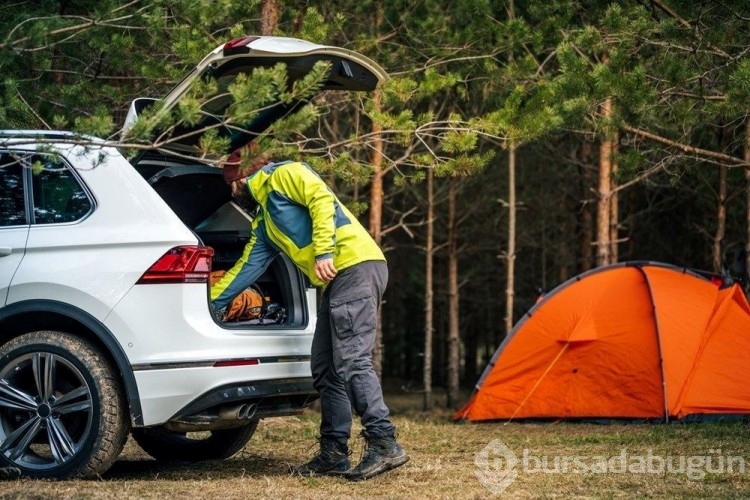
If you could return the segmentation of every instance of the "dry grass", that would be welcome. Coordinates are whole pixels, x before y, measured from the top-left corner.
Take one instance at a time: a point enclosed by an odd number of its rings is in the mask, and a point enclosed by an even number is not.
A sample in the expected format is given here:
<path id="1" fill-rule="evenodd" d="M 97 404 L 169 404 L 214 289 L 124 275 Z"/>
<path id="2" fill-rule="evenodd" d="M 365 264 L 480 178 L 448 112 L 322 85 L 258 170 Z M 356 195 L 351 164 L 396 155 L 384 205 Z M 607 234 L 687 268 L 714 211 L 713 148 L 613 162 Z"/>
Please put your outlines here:
<path id="1" fill-rule="evenodd" d="M 529 424 L 515 423 L 455 425 L 449 421 L 449 413 L 441 409 L 426 415 L 418 410 L 419 398 L 395 394 L 389 399 L 401 440 L 412 460 L 403 467 L 362 483 L 350 483 L 340 478 L 301 478 L 287 476 L 287 467 L 311 456 L 319 415 L 310 411 L 301 416 L 264 421 L 245 450 L 229 460 L 197 463 L 159 463 L 149 458 L 131 441 L 117 463 L 100 480 L 52 481 L 17 480 L 0 483 L 0 498 L 257 498 L 361 498 L 370 497 L 411 498 L 486 498 L 492 494 L 477 478 L 476 455 L 493 440 L 499 439 L 520 459 L 525 448 L 530 456 L 547 457 L 549 468 L 554 468 L 554 456 L 617 457 L 625 450 L 629 461 L 638 455 L 655 457 L 708 455 L 713 457 L 713 470 L 720 466 L 719 457 L 741 456 L 748 461 L 746 472 L 709 472 L 701 479 L 693 480 L 683 473 L 556 473 L 532 472 L 520 462 L 514 469 L 518 475 L 505 491 L 508 495 L 537 497 L 576 496 L 590 497 L 637 496 L 680 497 L 689 496 L 749 497 L 750 493 L 750 426 L 739 424 L 657 425 L 602 425 L 569 423 Z M 498 470 L 505 464 L 490 454 L 490 483 L 498 484 Z M 354 461 L 358 460 L 361 446 L 359 439 L 353 439 Z M 594 465 L 593 459 L 586 458 L 584 464 Z"/>

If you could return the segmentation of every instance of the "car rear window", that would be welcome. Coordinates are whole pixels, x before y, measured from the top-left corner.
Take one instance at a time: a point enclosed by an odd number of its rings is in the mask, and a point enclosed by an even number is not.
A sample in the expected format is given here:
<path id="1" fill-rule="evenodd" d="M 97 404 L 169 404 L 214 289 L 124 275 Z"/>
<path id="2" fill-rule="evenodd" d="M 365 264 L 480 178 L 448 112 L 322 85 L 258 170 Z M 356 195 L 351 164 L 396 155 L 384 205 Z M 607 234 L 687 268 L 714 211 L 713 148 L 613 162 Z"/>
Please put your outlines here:
<path id="1" fill-rule="evenodd" d="M 64 161 L 54 156 L 48 155 L 38 155 L 33 158 L 34 168 L 34 175 L 32 175 L 34 218 L 35 224 L 43 224 L 69 222 L 79 220 L 89 213 L 92 207 L 92 203 L 76 177 Z"/>
<path id="2" fill-rule="evenodd" d="M 9 226 L 24 225 L 28 223 L 26 215 L 23 184 L 23 168 L 19 161 L 9 154 L 0 153 L 0 226 Z"/>
<path id="3" fill-rule="evenodd" d="M 71 168 L 60 156 L 16 151 L 0 152 L 0 227 L 7 226 L 25 225 L 30 223 L 45 224 L 71 222 L 82 219 L 92 210 L 93 203 Z M 33 218 L 29 222 L 25 198 L 30 196 L 33 206 Z M 28 192 L 28 187 L 23 181 L 31 179 L 31 193 Z"/>

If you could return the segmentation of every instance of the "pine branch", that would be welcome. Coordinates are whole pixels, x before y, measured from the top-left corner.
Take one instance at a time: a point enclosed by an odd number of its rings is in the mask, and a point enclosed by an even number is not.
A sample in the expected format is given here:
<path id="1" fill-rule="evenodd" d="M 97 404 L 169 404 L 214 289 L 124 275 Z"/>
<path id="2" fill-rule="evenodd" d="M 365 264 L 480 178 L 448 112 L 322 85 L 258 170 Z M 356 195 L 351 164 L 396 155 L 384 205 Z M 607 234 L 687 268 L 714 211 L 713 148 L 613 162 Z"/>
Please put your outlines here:
<path id="1" fill-rule="evenodd" d="M 651 0 L 652 4 L 674 19 L 682 26 L 688 29 L 693 30 L 692 25 L 686 20 L 681 17 L 675 12 L 672 10 L 660 0 Z M 716 47 L 713 44 L 709 43 L 706 45 L 711 48 L 724 57 L 731 58 L 731 56 L 724 51 Z"/>
<path id="2" fill-rule="evenodd" d="M 750 171 L 750 163 L 745 162 L 743 159 L 722 153 L 708 150 L 685 144 L 645 131 L 629 125 L 624 125 L 622 130 L 646 139 L 654 141 L 677 149 L 686 153 L 718 160 L 725 164 L 728 163 L 736 167 L 743 167 Z"/>
<path id="3" fill-rule="evenodd" d="M 59 16 L 35 17 L 27 19 L 17 25 L 10 31 L 6 37 L 6 41 L 0 44 L 0 49 L 4 49 L 12 47 L 16 47 L 30 40 L 32 37 L 25 37 L 15 40 L 9 41 L 16 30 L 20 28 L 23 24 L 33 23 L 47 19 L 80 19 L 82 23 L 57 29 L 46 32 L 47 36 L 53 36 L 71 32 L 73 33 L 64 40 L 67 40 L 79 32 L 97 25 L 108 25 L 131 29 L 139 29 L 133 26 L 119 26 L 111 23 L 122 21 L 133 17 L 133 15 L 125 15 L 109 20 L 101 20 L 93 19 L 82 16 Z M 140 0 L 134 0 L 129 3 L 118 7 L 111 12 L 112 14 L 127 8 L 138 4 Z M 32 51 L 37 51 L 47 49 L 56 44 L 52 44 L 28 50 Z"/>

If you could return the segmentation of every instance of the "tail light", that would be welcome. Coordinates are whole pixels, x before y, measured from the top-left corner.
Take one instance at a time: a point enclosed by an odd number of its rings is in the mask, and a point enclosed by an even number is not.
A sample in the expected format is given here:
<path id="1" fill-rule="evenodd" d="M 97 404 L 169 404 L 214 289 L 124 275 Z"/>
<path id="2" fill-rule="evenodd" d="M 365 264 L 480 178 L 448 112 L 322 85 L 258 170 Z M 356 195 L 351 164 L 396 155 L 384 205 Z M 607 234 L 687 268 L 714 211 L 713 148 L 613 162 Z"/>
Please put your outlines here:
<path id="1" fill-rule="evenodd" d="M 223 54 L 226 56 L 237 54 L 244 54 L 249 53 L 249 49 L 246 45 L 259 38 L 256 36 L 245 36 L 245 37 L 234 39 L 228 42 L 223 45 Z"/>
<path id="2" fill-rule="evenodd" d="M 137 284 L 195 283 L 207 283 L 211 269 L 211 262 L 214 252 L 212 248 L 203 246 L 179 246 L 171 249 L 161 257 L 142 275 Z"/>

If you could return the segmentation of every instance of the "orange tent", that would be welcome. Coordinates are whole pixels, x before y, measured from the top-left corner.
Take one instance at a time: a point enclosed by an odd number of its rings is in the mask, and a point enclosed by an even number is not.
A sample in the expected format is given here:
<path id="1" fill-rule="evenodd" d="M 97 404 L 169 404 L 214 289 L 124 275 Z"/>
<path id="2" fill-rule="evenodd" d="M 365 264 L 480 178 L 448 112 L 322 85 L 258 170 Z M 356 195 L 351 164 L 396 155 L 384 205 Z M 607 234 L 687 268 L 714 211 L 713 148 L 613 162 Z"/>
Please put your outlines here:
<path id="1" fill-rule="evenodd" d="M 740 285 L 723 286 L 716 281 L 689 270 L 659 263 L 631 262 L 596 269 L 573 278 L 546 295 L 518 323 L 499 348 L 481 378 L 469 402 L 453 416 L 455 420 L 481 421 L 538 418 L 613 418 L 673 420 L 708 415 L 750 414 L 750 308 Z"/>

